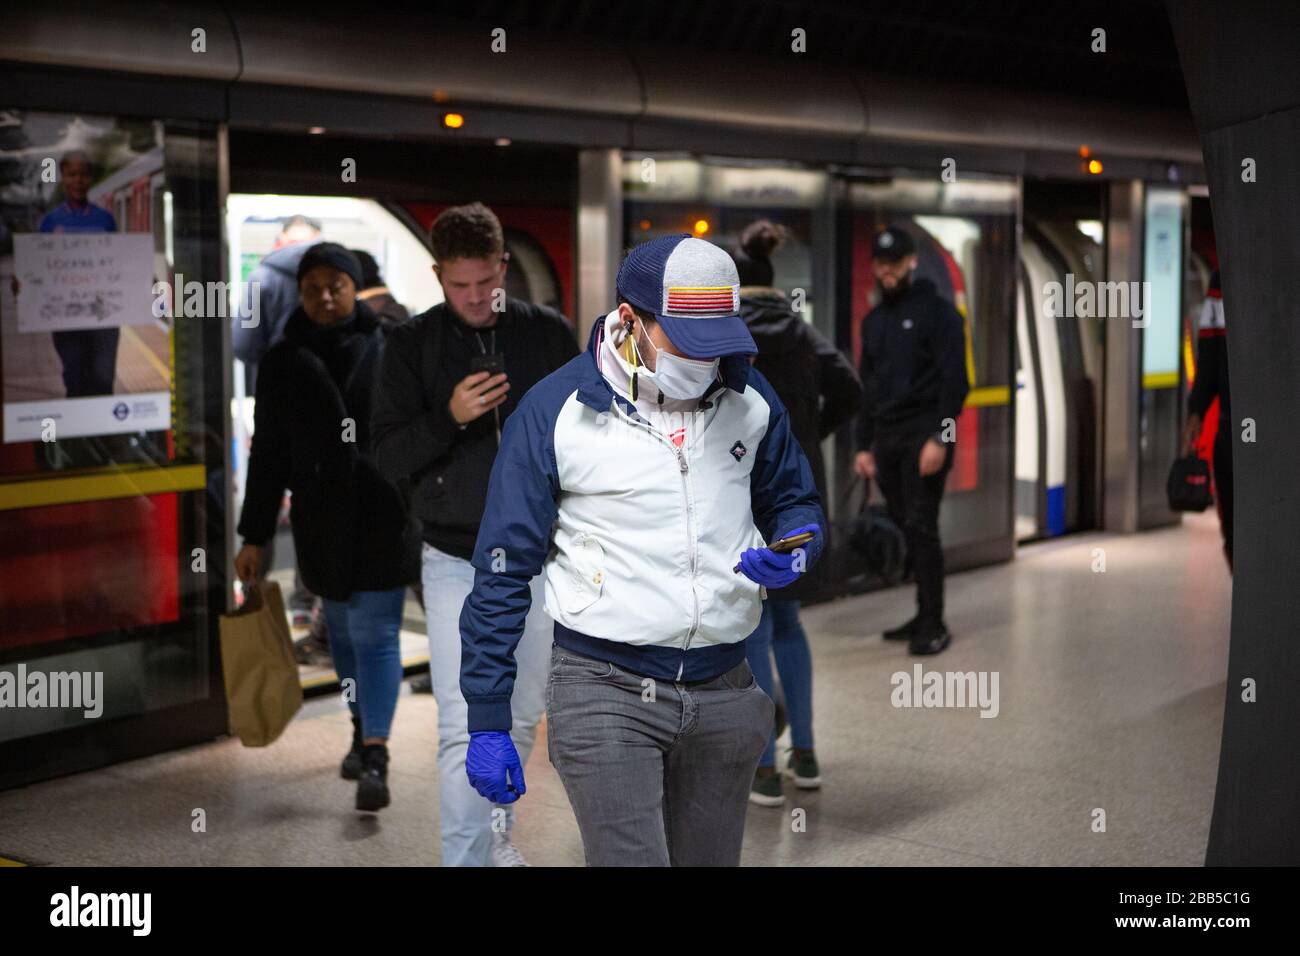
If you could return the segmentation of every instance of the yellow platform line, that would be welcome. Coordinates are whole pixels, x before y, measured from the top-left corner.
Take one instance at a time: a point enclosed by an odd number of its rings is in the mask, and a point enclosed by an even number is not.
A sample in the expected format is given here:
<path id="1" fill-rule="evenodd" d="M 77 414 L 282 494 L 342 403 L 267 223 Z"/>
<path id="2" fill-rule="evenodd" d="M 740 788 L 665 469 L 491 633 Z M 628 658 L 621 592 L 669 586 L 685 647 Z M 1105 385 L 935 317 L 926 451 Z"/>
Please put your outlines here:
<path id="1" fill-rule="evenodd" d="M 989 386 L 971 389 L 968 393 L 965 403 L 965 407 L 984 407 L 1006 405 L 1010 402 L 1010 386 Z"/>
<path id="2" fill-rule="evenodd" d="M 1176 372 L 1148 373 L 1143 375 L 1142 388 L 1150 390 L 1177 387 L 1180 383 L 1180 373 Z"/>
<path id="3" fill-rule="evenodd" d="M 16 860 L 0 857 L 0 867 L 26 867 L 26 864 Z"/>
<path id="4" fill-rule="evenodd" d="M 118 471 L 112 473 L 62 477 L 53 476 L 0 483 L 0 511 L 176 492 L 200 490 L 206 486 L 205 468 L 202 464 Z"/>
<path id="5" fill-rule="evenodd" d="M 139 351 L 164 380 L 170 380 L 171 371 L 129 326 L 121 326 L 122 331 L 125 336 L 133 340 Z"/>
<path id="6" fill-rule="evenodd" d="M 339 677 L 328 675 L 322 675 L 301 681 L 301 687 L 305 690 L 310 690 L 320 687 L 339 683 Z M 429 662 L 428 655 L 417 655 L 414 657 L 401 659 L 401 667 L 405 669 L 420 664 Z"/>

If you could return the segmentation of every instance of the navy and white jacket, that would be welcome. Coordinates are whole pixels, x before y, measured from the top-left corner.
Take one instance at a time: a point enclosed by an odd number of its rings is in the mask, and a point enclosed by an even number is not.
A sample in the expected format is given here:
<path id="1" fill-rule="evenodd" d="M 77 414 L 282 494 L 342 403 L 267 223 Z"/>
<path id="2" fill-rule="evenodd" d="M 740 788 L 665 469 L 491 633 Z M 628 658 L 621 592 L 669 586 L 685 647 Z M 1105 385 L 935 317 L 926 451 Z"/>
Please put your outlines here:
<path id="1" fill-rule="evenodd" d="M 509 731 L 516 648 L 530 607 L 530 578 L 545 573 L 545 609 L 555 622 L 556 644 L 659 680 L 708 681 L 740 663 L 744 656 L 744 639 L 757 627 L 766 590 L 733 569 L 746 548 L 761 547 L 802 525 L 826 525 L 810 466 L 790 428 L 786 410 L 767 381 L 742 355 L 722 359 L 719 379 L 687 418 L 684 436 L 666 434 L 636 412 L 626 395 L 616 395 L 596 363 L 606 323 L 596 321 L 587 350 L 532 387 L 507 421 L 489 482 L 485 511 L 472 558 L 476 579 L 460 615 L 462 646 L 461 689 L 468 703 L 468 731 Z M 821 534 L 806 546 L 808 568 L 821 556 Z"/>

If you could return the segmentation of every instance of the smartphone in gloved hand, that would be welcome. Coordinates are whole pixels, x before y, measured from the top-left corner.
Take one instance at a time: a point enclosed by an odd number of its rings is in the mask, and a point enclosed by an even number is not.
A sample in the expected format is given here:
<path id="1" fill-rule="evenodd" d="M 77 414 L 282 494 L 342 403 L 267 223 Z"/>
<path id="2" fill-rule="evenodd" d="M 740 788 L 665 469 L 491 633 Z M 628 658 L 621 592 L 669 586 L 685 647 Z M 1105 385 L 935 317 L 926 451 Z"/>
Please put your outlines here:
<path id="1" fill-rule="evenodd" d="M 791 552 L 815 537 L 815 532 L 803 532 L 780 539 L 768 546 L 772 552 L 785 554 Z M 741 567 L 738 563 L 733 569 L 733 573 L 740 573 Z"/>

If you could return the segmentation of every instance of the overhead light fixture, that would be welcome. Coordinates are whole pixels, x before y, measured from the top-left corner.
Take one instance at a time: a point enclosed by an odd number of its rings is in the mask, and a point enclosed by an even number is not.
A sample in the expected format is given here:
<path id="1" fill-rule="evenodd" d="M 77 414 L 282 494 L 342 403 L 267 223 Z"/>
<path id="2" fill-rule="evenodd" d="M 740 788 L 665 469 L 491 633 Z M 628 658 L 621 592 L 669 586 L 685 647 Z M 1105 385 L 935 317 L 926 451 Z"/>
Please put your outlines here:
<path id="1" fill-rule="evenodd" d="M 496 146 L 501 147 L 507 147 L 511 145 L 512 141 L 509 137 L 499 137 L 494 141 Z"/>
<path id="2" fill-rule="evenodd" d="M 325 128 L 320 126 L 313 126 L 309 128 L 308 133 L 311 135 L 320 135 L 325 133 Z"/>
<path id="3" fill-rule="evenodd" d="M 1103 164 L 1098 159 L 1090 159 L 1087 164 L 1087 172 L 1095 176 L 1103 172 Z"/>
<path id="4" fill-rule="evenodd" d="M 695 235 L 700 236 L 704 235 L 709 231 L 710 225 L 706 219 L 699 219 L 694 224 L 693 228 Z"/>
<path id="5" fill-rule="evenodd" d="M 464 125 L 465 119 L 463 115 L 458 113 L 450 112 L 443 115 L 443 123 L 445 127 L 452 129 L 459 129 Z"/>

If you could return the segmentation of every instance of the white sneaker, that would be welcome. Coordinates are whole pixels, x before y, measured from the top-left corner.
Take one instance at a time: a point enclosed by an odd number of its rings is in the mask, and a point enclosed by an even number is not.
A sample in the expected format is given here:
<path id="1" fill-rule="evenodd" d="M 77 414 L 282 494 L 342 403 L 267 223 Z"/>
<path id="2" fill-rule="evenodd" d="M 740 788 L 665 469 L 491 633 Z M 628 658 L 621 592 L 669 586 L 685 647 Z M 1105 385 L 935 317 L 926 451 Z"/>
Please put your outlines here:
<path id="1" fill-rule="evenodd" d="M 492 857 L 494 867 L 525 867 L 529 866 L 518 849 L 512 843 L 507 832 L 498 832 L 493 834 Z"/>

